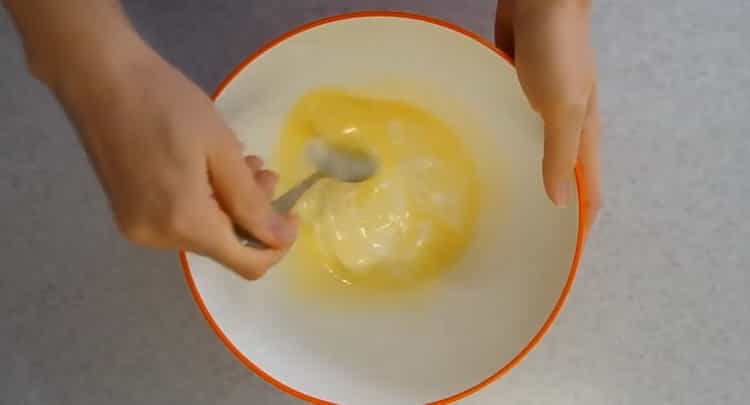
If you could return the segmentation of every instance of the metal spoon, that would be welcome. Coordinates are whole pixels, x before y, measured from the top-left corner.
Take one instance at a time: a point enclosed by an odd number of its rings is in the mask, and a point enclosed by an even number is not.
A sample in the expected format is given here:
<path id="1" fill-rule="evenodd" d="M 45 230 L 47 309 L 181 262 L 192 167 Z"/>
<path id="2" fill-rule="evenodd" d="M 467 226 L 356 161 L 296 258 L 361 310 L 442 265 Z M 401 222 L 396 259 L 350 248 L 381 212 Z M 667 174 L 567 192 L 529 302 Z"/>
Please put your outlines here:
<path id="1" fill-rule="evenodd" d="M 289 212 L 303 195 L 307 191 L 321 179 L 328 178 L 344 182 L 356 183 L 366 180 L 372 176 L 377 170 L 377 161 L 370 155 L 361 151 L 343 149 L 324 144 L 320 139 L 315 139 L 308 144 L 306 153 L 309 160 L 314 164 L 316 171 L 303 180 L 272 202 L 272 207 L 278 212 L 283 214 Z M 242 243 L 246 246 L 262 249 L 268 246 L 235 224 L 235 232 Z"/>

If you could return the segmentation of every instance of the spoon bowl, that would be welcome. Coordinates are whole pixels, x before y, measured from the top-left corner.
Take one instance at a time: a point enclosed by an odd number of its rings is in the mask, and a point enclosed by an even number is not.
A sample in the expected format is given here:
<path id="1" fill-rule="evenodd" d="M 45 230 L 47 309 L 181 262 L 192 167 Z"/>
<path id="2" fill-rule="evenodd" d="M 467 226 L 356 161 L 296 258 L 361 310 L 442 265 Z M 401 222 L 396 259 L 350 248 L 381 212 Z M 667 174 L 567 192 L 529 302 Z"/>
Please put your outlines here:
<path id="1" fill-rule="evenodd" d="M 377 169 L 378 165 L 376 160 L 369 154 L 360 150 L 348 149 L 333 145 L 328 145 L 317 138 L 308 144 L 306 153 L 309 159 L 323 176 L 341 181 L 354 183 L 366 180 L 373 176 Z"/>

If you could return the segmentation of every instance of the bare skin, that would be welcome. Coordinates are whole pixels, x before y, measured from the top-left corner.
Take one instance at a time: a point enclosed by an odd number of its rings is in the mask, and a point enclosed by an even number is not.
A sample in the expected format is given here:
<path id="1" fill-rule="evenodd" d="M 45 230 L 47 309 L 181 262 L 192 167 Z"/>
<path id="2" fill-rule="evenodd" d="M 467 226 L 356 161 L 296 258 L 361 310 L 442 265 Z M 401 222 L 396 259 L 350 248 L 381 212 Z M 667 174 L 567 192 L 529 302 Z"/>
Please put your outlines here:
<path id="1" fill-rule="evenodd" d="M 259 157 L 244 157 L 237 138 L 216 111 L 210 99 L 200 89 L 152 50 L 137 34 L 124 15 L 118 0 L 1 0 L 11 14 L 24 41 L 30 71 L 54 93 L 79 131 L 80 139 L 109 198 L 114 218 L 122 233 L 133 242 L 150 248 L 187 250 L 213 258 L 247 279 L 258 279 L 288 251 L 296 236 L 295 219 L 275 213 L 270 205 L 277 174 L 264 169 Z M 574 161 L 578 159 L 587 174 L 587 205 L 599 207 L 597 150 L 599 126 L 588 22 L 590 5 L 582 0 L 511 0 L 498 9 L 498 45 L 515 54 L 521 82 L 532 105 L 545 119 L 544 183 L 552 201 L 563 205 L 568 197 Z M 232 229 L 235 222 L 262 240 L 271 249 L 257 250 L 240 245 Z"/>
<path id="2" fill-rule="evenodd" d="M 496 44 L 514 57 L 520 82 L 531 105 L 543 117 L 545 136 L 544 158 L 542 164 L 545 188 L 551 200 L 559 205 L 565 205 L 571 197 L 574 165 L 577 161 L 584 174 L 584 203 L 587 215 L 585 219 L 587 228 L 594 222 L 602 204 L 600 177 L 599 147 L 601 128 L 597 94 L 596 73 L 590 36 L 591 0 L 500 0 L 496 20 Z"/>

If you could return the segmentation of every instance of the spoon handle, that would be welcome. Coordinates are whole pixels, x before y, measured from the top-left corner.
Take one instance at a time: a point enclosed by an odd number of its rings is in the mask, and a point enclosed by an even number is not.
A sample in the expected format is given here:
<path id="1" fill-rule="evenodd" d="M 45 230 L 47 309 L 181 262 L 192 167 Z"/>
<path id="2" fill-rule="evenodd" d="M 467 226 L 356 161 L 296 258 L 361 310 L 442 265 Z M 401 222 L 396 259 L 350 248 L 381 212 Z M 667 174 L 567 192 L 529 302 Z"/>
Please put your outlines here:
<path id="1" fill-rule="evenodd" d="M 283 194 L 272 202 L 273 208 L 279 213 L 284 214 L 290 212 L 302 195 L 321 179 L 325 177 L 321 172 L 316 171 Z"/>
<path id="2" fill-rule="evenodd" d="M 284 214 L 289 213 L 297 202 L 304 194 L 308 190 L 321 179 L 326 176 L 319 172 L 315 172 L 290 189 L 272 202 L 272 206 L 277 213 Z M 237 225 L 234 225 L 235 233 L 242 244 L 249 247 L 259 249 L 264 249 L 268 247 L 252 235 Z"/>

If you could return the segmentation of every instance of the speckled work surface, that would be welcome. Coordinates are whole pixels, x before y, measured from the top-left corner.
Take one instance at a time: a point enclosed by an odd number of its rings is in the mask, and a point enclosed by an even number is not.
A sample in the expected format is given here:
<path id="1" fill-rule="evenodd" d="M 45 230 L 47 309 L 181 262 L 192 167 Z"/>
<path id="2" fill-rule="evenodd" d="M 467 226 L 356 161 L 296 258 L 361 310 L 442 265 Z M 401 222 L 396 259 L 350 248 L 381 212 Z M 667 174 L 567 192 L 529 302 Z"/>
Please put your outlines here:
<path id="1" fill-rule="evenodd" d="M 595 0 L 594 33 L 599 55 L 605 133 L 603 147 L 606 207 L 591 239 L 569 302 L 549 334 L 520 366 L 466 404 L 695 404 L 744 404 L 750 394 L 750 193 L 750 24 L 750 4 L 744 0 L 705 1 Z M 20 46 L 6 14 L 0 11 L 0 320 L 0 404 L 297 404 L 248 373 L 219 343 L 190 300 L 175 255 L 141 250 L 121 241 L 110 221 L 105 200 L 65 118 L 47 92 L 25 74 Z M 379 8 L 412 11 L 439 17 L 491 37 L 494 0 L 361 0 L 355 1 L 129 0 L 126 7 L 141 32 L 162 53 L 208 91 L 244 56 L 267 40 L 303 22 L 342 11 Z"/>

